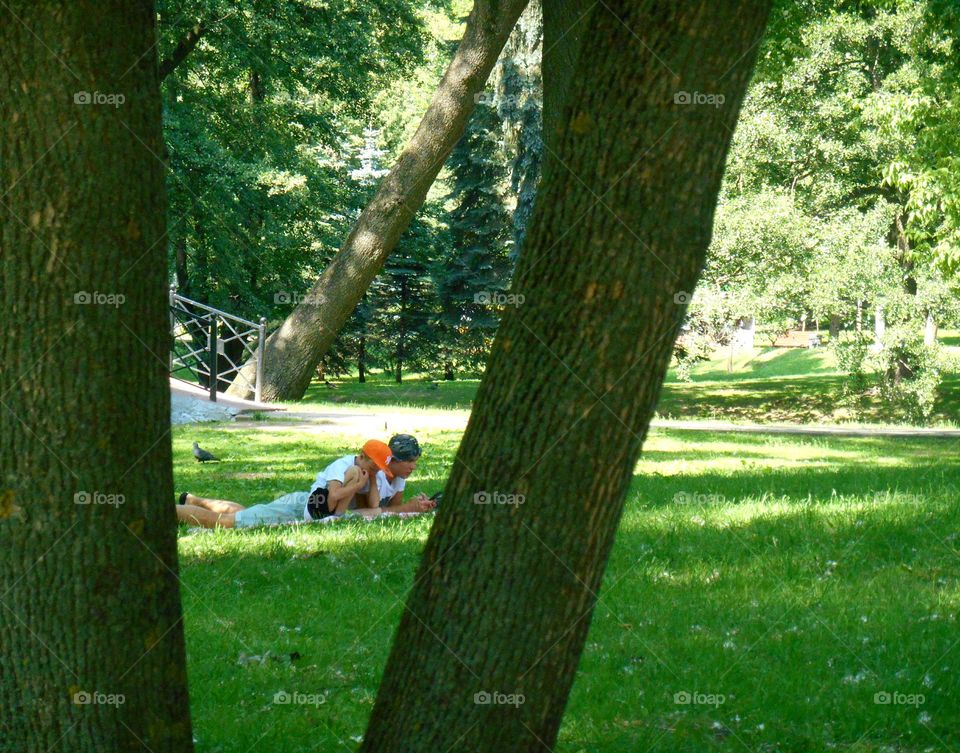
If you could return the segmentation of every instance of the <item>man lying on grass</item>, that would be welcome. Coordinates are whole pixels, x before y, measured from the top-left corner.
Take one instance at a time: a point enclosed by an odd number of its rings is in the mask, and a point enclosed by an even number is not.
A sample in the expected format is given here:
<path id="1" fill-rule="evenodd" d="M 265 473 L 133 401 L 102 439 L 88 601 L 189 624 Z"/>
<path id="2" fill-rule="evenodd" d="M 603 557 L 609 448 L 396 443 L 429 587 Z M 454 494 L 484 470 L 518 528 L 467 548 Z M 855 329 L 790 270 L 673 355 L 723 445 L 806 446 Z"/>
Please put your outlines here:
<path id="1" fill-rule="evenodd" d="M 379 469 L 376 474 L 377 488 L 376 494 L 371 493 L 365 497 L 357 496 L 356 509 L 366 515 L 375 516 L 383 512 L 407 512 L 418 513 L 433 510 L 437 503 L 423 494 L 416 495 L 410 502 L 404 503 L 403 498 L 406 480 L 415 470 L 422 451 L 415 437 L 407 434 L 398 434 L 393 436 L 387 444 L 373 440 L 368 443 L 373 461 Z"/>
<path id="2" fill-rule="evenodd" d="M 240 528 L 310 521 L 341 515 L 351 508 L 368 517 L 374 517 L 384 511 L 416 513 L 432 510 L 436 504 L 421 494 L 405 504 L 402 500 L 405 482 L 415 469 L 420 453 L 418 441 L 410 435 L 395 435 L 388 445 L 377 440 L 368 440 L 360 454 L 343 456 L 334 461 L 319 473 L 309 492 L 293 492 L 268 503 L 247 507 L 232 501 L 204 498 L 185 492 L 180 495 L 177 516 L 180 521 L 207 528 Z"/>

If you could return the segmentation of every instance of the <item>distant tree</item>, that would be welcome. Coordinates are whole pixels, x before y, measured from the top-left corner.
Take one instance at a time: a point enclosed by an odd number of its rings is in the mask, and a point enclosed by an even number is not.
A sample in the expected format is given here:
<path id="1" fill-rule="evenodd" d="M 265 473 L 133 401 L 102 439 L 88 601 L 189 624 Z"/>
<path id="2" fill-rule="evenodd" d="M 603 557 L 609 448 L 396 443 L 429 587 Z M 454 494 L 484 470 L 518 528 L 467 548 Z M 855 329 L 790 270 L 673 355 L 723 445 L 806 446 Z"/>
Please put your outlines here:
<path id="1" fill-rule="evenodd" d="M 505 159 L 502 149 L 501 122 L 493 106 L 481 102 L 474 111 L 465 133 L 455 146 L 447 165 L 451 173 L 451 190 L 447 198 L 450 208 L 446 217 L 449 233 L 448 254 L 434 266 L 442 312 L 440 320 L 445 342 L 444 371 L 446 379 L 453 379 L 457 368 L 479 369 L 485 360 L 499 319 L 498 295 L 509 287 L 511 267 L 509 248 L 512 227 L 510 216 L 504 204 L 503 187 L 506 181 Z"/>
<path id="2" fill-rule="evenodd" d="M 508 40 L 497 66 L 494 91 L 490 98 L 503 121 L 505 138 L 505 150 L 510 160 L 510 182 L 512 194 L 513 239 L 510 257 L 515 260 L 521 250 L 533 209 L 543 156 L 542 113 L 543 87 L 541 65 L 543 50 L 543 18 L 540 0 L 532 0 L 520 17 L 516 27 Z"/>
<path id="3" fill-rule="evenodd" d="M 459 47 L 417 131 L 355 223 L 339 251 L 310 292 L 262 346 L 266 354 L 263 389 L 265 399 L 294 399 L 303 396 L 315 369 L 423 202 L 446 158 L 464 130 L 479 94 L 527 0 L 476 0 Z M 250 395 L 249 380 L 256 365 L 251 359 L 230 390 L 239 395 Z"/>

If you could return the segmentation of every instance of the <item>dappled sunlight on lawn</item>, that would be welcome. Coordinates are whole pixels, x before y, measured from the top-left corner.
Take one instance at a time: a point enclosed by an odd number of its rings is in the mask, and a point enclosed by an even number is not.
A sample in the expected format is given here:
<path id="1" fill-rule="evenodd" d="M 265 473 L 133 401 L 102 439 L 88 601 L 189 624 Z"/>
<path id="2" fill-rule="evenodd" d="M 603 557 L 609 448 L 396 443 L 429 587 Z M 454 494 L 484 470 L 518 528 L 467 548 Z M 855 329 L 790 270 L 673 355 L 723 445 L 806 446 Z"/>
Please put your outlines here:
<path id="1" fill-rule="evenodd" d="M 868 731 L 878 740 L 926 734 L 915 709 L 895 709 L 872 702 L 877 692 L 924 693 L 928 724 L 942 731 L 960 727 L 960 687 L 954 654 L 960 593 L 960 512 L 956 503 L 960 480 L 960 454 L 953 440 L 775 436 L 653 430 L 636 470 L 556 749 L 560 752 L 656 750 L 665 729 L 684 751 L 725 729 L 753 750 L 827 750 L 829 741 L 854 741 Z M 359 739 L 367 723 L 378 681 L 434 516 L 404 520 L 356 521 L 244 531 L 180 532 L 179 545 L 193 715 L 204 750 L 232 750 L 255 745 L 282 751 L 290 739 L 305 739 L 318 749 L 336 749 L 341 739 Z M 325 460 L 353 450 L 358 438 L 340 434 L 305 438 L 297 433 L 224 432 L 213 426 L 174 428 L 175 482 L 201 485 L 214 496 L 248 500 L 308 484 Z M 460 432 L 421 433 L 426 452 L 408 489 L 435 492 L 450 473 Z M 296 687 L 337 699 L 305 714 L 269 703 L 277 689 Z M 194 439 L 222 454 L 224 463 L 198 466 L 188 451 Z M 685 692 L 722 703 L 677 705 L 676 696 Z"/>

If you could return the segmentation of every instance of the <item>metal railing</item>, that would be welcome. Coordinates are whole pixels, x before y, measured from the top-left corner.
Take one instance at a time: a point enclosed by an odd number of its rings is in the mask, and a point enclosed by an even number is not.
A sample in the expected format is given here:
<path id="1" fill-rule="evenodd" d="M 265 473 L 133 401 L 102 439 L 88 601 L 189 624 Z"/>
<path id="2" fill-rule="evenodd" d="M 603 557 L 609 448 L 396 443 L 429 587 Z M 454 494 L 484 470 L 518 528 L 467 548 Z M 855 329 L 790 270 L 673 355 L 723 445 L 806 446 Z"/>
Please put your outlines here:
<path id="1" fill-rule="evenodd" d="M 170 285 L 170 323 L 173 339 L 170 357 L 170 372 L 172 377 L 188 383 L 194 383 L 180 375 L 185 372 L 195 379 L 196 383 L 206 387 L 211 401 L 217 401 L 218 387 L 222 385 L 225 390 L 237 376 L 254 393 L 256 402 L 260 402 L 263 377 L 263 349 L 258 346 L 265 341 L 266 319 L 262 317 L 258 323 L 241 318 L 177 294 L 175 285 Z M 243 364 L 251 357 L 256 358 L 255 382 L 251 384 L 242 371 Z"/>

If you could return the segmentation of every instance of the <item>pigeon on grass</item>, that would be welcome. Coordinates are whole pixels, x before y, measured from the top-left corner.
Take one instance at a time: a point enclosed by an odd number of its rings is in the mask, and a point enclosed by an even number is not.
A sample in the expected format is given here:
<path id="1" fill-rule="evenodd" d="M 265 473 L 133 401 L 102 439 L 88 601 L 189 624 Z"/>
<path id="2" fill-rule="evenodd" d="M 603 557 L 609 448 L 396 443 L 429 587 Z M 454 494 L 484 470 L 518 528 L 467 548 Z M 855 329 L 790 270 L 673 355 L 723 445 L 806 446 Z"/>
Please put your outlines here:
<path id="1" fill-rule="evenodd" d="M 212 461 L 219 461 L 219 459 L 209 452 L 200 448 L 198 442 L 193 442 L 193 454 L 197 461 L 201 463 Z"/>

